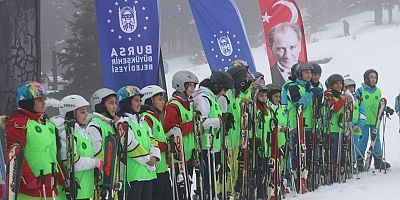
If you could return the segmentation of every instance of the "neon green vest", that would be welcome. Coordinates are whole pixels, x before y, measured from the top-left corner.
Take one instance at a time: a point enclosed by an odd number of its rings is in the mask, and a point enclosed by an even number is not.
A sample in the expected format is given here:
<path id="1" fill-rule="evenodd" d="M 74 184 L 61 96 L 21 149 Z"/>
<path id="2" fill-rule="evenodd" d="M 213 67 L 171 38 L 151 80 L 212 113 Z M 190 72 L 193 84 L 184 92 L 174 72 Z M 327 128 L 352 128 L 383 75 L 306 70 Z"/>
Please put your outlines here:
<path id="1" fill-rule="evenodd" d="M 359 99 L 355 98 L 355 102 L 353 110 L 353 122 L 356 123 L 359 121 L 360 117 L 360 106 L 359 108 L 360 103 Z M 353 130 L 353 135 L 357 135 L 360 136 L 362 135 L 362 131 L 358 132 L 354 132 Z"/>
<path id="2" fill-rule="evenodd" d="M 311 102 L 304 108 L 303 106 L 303 115 L 305 124 L 305 128 L 312 128 L 312 112 L 313 102 Z M 296 128 L 297 126 L 297 120 L 296 115 L 297 109 L 295 105 L 290 101 L 288 101 L 289 114 L 290 126 L 292 128 Z M 306 91 L 305 87 L 302 86 L 297 84 L 298 88 L 299 86 L 299 91 L 301 96 L 305 94 L 306 92 Z"/>
<path id="3" fill-rule="evenodd" d="M 330 123 L 330 129 L 331 133 L 338 134 L 340 130 L 339 121 L 339 118 L 341 114 L 342 116 L 342 121 L 340 123 L 342 123 L 344 126 L 343 121 L 344 123 L 344 106 L 339 110 L 341 111 L 334 113 L 336 112 L 331 111 L 331 115 L 332 117 Z M 338 100 L 339 99 L 333 96 L 334 101 L 337 102 Z M 342 130 L 343 132 L 343 129 Z"/>
<path id="4" fill-rule="evenodd" d="M 258 108 L 257 113 L 257 124 L 256 128 L 257 138 L 259 138 L 263 140 L 264 144 L 264 157 L 268 157 L 269 155 L 269 144 L 267 141 L 270 136 L 270 127 L 271 113 L 267 107 L 268 115 L 264 115 L 264 125 L 263 122 L 261 109 L 260 111 Z"/>
<path id="5" fill-rule="evenodd" d="M 209 115 L 208 113 L 208 118 L 217 118 L 221 116 L 222 115 L 222 111 L 220 107 L 220 105 L 216 100 L 214 95 L 208 92 L 204 93 L 211 102 L 210 109 Z M 214 134 L 213 146 L 214 150 L 220 150 L 221 144 L 220 138 L 221 132 L 221 128 L 219 127 L 215 127 L 213 128 Z M 202 150 L 207 150 L 207 141 L 205 133 L 206 134 L 208 134 L 212 131 L 209 129 L 205 129 L 204 132 L 204 134 L 202 134 Z"/>
<path id="6" fill-rule="evenodd" d="M 151 119 L 152 123 L 152 133 L 154 138 L 159 142 L 161 142 L 167 144 L 167 142 L 164 130 L 161 122 L 155 117 L 151 114 L 147 112 L 142 113 L 144 114 L 142 115 L 147 116 Z M 166 152 L 161 152 L 161 160 L 156 165 L 156 172 L 159 173 L 163 173 L 168 171 L 168 165 L 166 159 Z"/>
<path id="7" fill-rule="evenodd" d="M 183 143 L 185 155 L 185 160 L 187 161 L 191 159 L 192 157 L 193 151 L 195 148 L 195 142 L 194 133 L 192 132 L 183 137 Z M 173 100 L 169 103 L 177 105 L 179 109 L 180 115 L 182 119 L 182 124 L 184 124 L 193 121 L 193 109 L 192 105 L 190 105 L 190 109 L 188 111 L 179 101 L 175 100 Z"/>
<path id="8" fill-rule="evenodd" d="M 102 160 L 104 160 L 104 156 L 105 142 L 107 136 L 112 134 L 116 134 L 116 133 L 115 129 L 106 123 L 98 117 L 95 117 L 91 119 L 91 122 L 95 122 L 96 123 L 100 126 L 102 138 L 102 148 L 101 152 L 98 153 L 98 155 L 96 155 L 96 157 Z"/>
<path id="9" fill-rule="evenodd" d="M 285 108 L 283 107 L 277 107 L 274 111 L 275 114 L 278 121 L 278 126 L 281 127 L 287 127 L 287 117 L 285 113 Z M 278 134 L 278 147 L 281 148 L 285 145 L 286 141 L 286 136 L 284 132 L 279 131 Z"/>
<path id="10" fill-rule="evenodd" d="M 375 125 L 377 112 L 378 112 L 378 107 L 381 96 L 381 90 L 378 88 L 377 87 L 374 93 L 370 93 L 362 87 L 362 96 L 363 100 L 362 103 L 366 111 L 366 118 L 365 125 Z"/>
<path id="11" fill-rule="evenodd" d="M 76 171 L 75 174 L 76 178 L 79 180 L 80 186 L 81 187 L 78 191 L 78 195 L 77 198 L 80 199 L 89 198 L 93 198 L 94 182 L 94 169 L 90 169 L 88 170 L 80 171 Z M 92 140 L 88 137 L 89 138 L 86 138 L 79 133 L 80 132 L 75 131 L 74 135 L 76 138 L 76 151 L 78 156 L 81 157 L 93 157 L 94 155 Z"/>
<path id="12" fill-rule="evenodd" d="M 149 171 L 146 166 L 142 165 L 134 160 L 132 159 L 128 159 L 127 168 L 128 166 L 128 179 L 127 177 L 128 182 L 136 181 L 141 180 L 150 180 L 155 179 L 157 178 L 156 171 Z M 138 141 L 139 145 L 143 148 L 148 152 L 152 151 L 151 150 L 151 143 L 148 124 L 144 121 L 142 121 L 142 127 L 140 126 L 131 119 L 129 119 L 128 122 L 131 128 L 134 135 L 134 138 Z"/>
<path id="13" fill-rule="evenodd" d="M 227 142 L 228 144 L 228 148 L 239 147 L 240 141 L 240 98 L 235 98 L 233 93 L 232 90 L 228 90 L 226 95 L 228 98 L 229 103 L 227 112 L 232 114 L 234 118 L 234 122 L 233 127 L 229 130 L 228 135 Z"/>
<path id="14" fill-rule="evenodd" d="M 41 169 L 42 171 L 43 169 L 44 175 L 51 174 L 51 163 L 53 162 L 57 164 L 57 151 L 55 129 L 55 125 L 48 120 L 46 120 L 46 125 L 41 124 L 33 120 L 29 120 L 27 123 L 26 142 L 24 153 L 28 164 L 35 177 L 39 177 Z M 58 171 L 56 167 L 56 172 Z"/>

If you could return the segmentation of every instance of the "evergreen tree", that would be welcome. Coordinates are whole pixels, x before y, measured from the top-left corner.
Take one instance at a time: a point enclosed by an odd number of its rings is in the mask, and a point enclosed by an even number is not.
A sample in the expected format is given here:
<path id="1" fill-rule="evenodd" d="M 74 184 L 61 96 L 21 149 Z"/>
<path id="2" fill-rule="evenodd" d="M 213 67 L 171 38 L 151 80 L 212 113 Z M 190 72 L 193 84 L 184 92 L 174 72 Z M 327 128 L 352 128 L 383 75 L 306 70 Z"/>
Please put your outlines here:
<path id="1" fill-rule="evenodd" d="M 65 94 L 78 94 L 83 96 L 87 99 L 89 99 L 91 94 L 102 86 L 102 76 L 100 58 L 100 54 L 98 46 L 98 39 L 96 23 L 95 1 L 87 0 L 73 0 L 72 3 L 77 11 L 73 16 L 72 20 L 67 21 L 67 26 L 70 30 L 72 37 L 65 40 L 66 46 L 58 55 L 59 63 L 65 71 L 63 78 L 69 82 L 65 89 Z"/>

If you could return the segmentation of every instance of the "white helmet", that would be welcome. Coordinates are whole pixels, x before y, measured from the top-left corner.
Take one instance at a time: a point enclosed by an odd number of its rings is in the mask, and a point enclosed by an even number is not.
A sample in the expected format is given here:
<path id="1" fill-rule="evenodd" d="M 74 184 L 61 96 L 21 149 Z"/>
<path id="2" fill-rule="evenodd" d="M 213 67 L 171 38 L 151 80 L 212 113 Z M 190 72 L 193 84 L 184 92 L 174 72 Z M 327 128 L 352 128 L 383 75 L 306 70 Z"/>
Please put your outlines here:
<path id="1" fill-rule="evenodd" d="M 194 73 L 187 71 L 178 71 L 173 75 L 172 82 L 172 86 L 176 91 L 180 92 L 184 92 L 185 90 L 184 84 L 190 82 L 198 84 L 198 82 L 199 82 L 197 77 Z"/>
<path id="2" fill-rule="evenodd" d="M 352 79 L 350 78 L 348 78 L 344 80 L 344 86 L 346 87 L 350 85 L 356 85 L 355 81 Z"/>
<path id="3" fill-rule="evenodd" d="M 144 105 L 146 100 L 151 98 L 155 95 L 161 93 L 165 93 L 166 91 L 162 88 L 156 85 L 151 85 L 147 86 L 141 89 L 141 92 L 143 95 L 141 104 Z"/>
<path id="4" fill-rule="evenodd" d="M 92 94 L 90 101 L 90 103 L 92 111 L 96 111 L 96 105 L 100 104 L 104 98 L 111 95 L 115 95 L 116 97 L 116 92 L 110 89 L 106 88 L 101 88 Z"/>
<path id="5" fill-rule="evenodd" d="M 76 95 L 70 95 L 65 97 L 60 101 L 59 105 L 59 109 L 60 117 L 64 118 L 65 119 L 67 113 L 71 111 L 73 111 L 81 107 L 85 106 L 89 106 L 89 104 L 82 96 Z"/>

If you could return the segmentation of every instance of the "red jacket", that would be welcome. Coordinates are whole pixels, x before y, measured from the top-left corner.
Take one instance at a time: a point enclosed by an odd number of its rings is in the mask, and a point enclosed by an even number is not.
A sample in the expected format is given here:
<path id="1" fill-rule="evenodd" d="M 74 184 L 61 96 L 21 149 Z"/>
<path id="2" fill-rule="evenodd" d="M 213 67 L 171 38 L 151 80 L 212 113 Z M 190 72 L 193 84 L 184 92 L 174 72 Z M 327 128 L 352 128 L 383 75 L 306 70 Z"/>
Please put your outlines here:
<path id="1" fill-rule="evenodd" d="M 338 112 L 342 109 L 345 104 L 345 103 L 344 99 L 340 96 L 338 97 L 338 101 L 335 101 L 334 96 L 333 98 L 332 90 L 328 90 L 324 92 L 324 94 L 325 98 L 329 100 L 329 106 L 333 111 L 333 112 L 337 113 Z"/>
<path id="2" fill-rule="evenodd" d="M 163 142 L 158 141 L 158 146 L 161 152 L 166 152 L 167 148 L 167 144 Z M 150 117 L 149 116 L 145 116 L 145 119 L 150 128 L 152 129 L 153 127 L 152 121 Z M 146 111 L 158 120 L 160 120 L 159 118 L 159 114 L 156 112 L 148 111 Z"/>
<path id="3" fill-rule="evenodd" d="M 27 122 L 30 120 L 34 120 L 42 124 L 44 120 L 44 114 L 40 114 L 32 113 L 26 110 L 22 109 L 18 109 L 18 110 L 9 116 L 8 124 L 6 123 L 5 132 L 7 155 L 10 151 L 10 146 L 15 143 L 19 143 L 25 146 L 26 144 L 26 140 Z M 25 158 L 24 157 L 22 171 L 22 177 L 19 192 L 31 196 L 36 197 L 40 197 L 42 192 L 42 186 L 40 182 L 37 187 L 38 188 L 32 189 L 27 189 L 26 185 L 37 179 L 31 170 Z M 51 173 L 45 176 L 46 197 L 51 197 L 52 192 L 51 187 Z M 8 157 L 7 160 L 7 165 L 9 162 Z M 60 180 L 56 182 L 62 182 L 62 179 Z M 56 175 L 60 178 L 60 174 Z M 58 194 L 58 191 L 55 192 Z"/>
<path id="4" fill-rule="evenodd" d="M 265 103 L 260 103 L 258 102 L 256 106 L 257 110 L 263 111 L 264 109 L 264 115 L 267 116 L 269 115 L 269 110 L 270 110 L 267 104 Z"/>
<path id="5" fill-rule="evenodd" d="M 182 135 L 185 136 L 192 132 L 193 132 L 193 121 L 182 124 L 182 119 L 180 115 L 179 107 L 177 105 L 168 103 L 166 109 L 165 117 L 163 127 L 165 132 L 168 132 L 172 127 L 176 126 L 180 127 L 182 131 Z M 176 100 L 182 104 L 185 108 L 189 110 L 191 101 L 189 99 L 185 100 L 174 93 L 170 101 L 175 100 Z"/>

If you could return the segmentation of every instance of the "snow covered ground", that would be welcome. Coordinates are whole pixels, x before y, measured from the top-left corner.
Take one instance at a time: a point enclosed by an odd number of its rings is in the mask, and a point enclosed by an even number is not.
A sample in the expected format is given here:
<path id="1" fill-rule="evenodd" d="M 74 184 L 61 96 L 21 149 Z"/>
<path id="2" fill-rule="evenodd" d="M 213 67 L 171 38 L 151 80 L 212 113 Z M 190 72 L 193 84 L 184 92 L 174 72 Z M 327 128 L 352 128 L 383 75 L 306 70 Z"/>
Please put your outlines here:
<path id="1" fill-rule="evenodd" d="M 318 42 L 312 43 L 307 45 L 309 60 L 315 60 L 327 57 L 334 57 L 330 62 L 322 66 L 323 71 L 321 82 L 324 82 L 328 76 L 334 73 L 338 73 L 344 75 L 348 74 L 360 85 L 363 81 L 363 75 L 364 71 L 370 68 L 376 69 L 379 73 L 379 80 L 378 85 L 382 90 L 383 96 L 387 98 L 389 107 L 393 107 L 395 98 L 400 92 L 399 76 L 400 68 L 399 58 L 400 56 L 400 13 L 395 11 L 394 14 L 394 25 L 388 25 L 384 19 L 384 25 L 378 26 L 373 25 L 374 16 L 373 12 L 367 12 L 349 17 L 344 18 L 350 23 L 350 31 L 353 37 L 342 37 L 343 31 L 341 19 L 335 23 L 326 25 L 326 30 L 310 35 Z M 287 199 L 313 199 L 317 200 L 322 199 L 327 200 L 339 199 L 343 200 L 348 199 L 378 200 L 381 199 L 399 199 L 400 193 L 399 187 L 400 185 L 400 145 L 399 120 L 397 115 L 392 117 L 392 120 L 388 120 L 386 132 L 386 143 L 387 149 L 386 160 L 393 166 L 386 174 L 380 173 L 377 171 L 375 175 L 370 172 L 360 174 L 360 179 L 349 180 L 344 184 L 335 184 L 332 186 L 321 187 L 314 192 L 294 197 L 289 196 Z M 188 58 L 175 58 L 166 60 L 169 65 L 169 71 L 166 75 L 167 84 L 171 82 L 173 74 L 177 71 L 182 70 L 189 70 L 195 73 L 201 81 L 210 75 L 210 71 L 207 65 L 194 66 L 188 60 Z M 265 45 L 252 49 L 254 59 L 256 64 L 257 70 L 265 74 L 267 82 L 270 78 L 269 64 L 267 62 Z M 170 97 L 172 90 L 170 83 L 167 88 Z"/>

